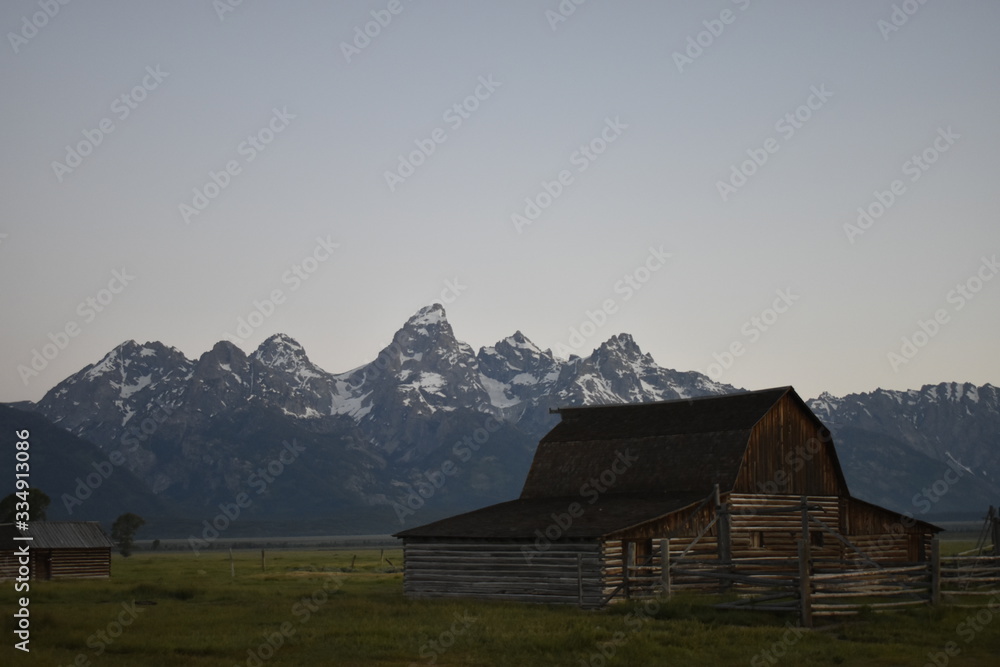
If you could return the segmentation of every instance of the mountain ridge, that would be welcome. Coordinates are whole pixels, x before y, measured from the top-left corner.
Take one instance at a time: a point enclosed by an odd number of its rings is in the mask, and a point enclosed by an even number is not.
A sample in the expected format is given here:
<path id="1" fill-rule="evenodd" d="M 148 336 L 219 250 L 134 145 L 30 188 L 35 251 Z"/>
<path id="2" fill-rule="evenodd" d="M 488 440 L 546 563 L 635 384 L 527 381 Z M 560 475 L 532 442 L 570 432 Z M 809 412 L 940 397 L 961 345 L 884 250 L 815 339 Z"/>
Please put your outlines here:
<path id="1" fill-rule="evenodd" d="M 559 359 L 518 331 L 478 351 L 456 338 L 442 305 L 433 303 L 410 316 L 372 361 L 340 374 L 318 368 L 294 337 L 274 333 L 248 354 L 229 341 L 220 341 L 194 360 L 164 343 L 126 341 L 55 386 L 30 408 L 65 430 L 95 445 L 104 456 L 119 451 L 127 468 L 174 517 L 198 517 L 246 490 L 251 473 L 276 459 L 293 438 L 302 453 L 246 513 L 248 522 L 286 516 L 360 532 L 395 531 L 402 521 L 414 522 L 517 497 L 538 440 L 558 421 L 550 409 L 570 406 L 667 400 L 743 391 L 696 372 L 662 368 L 626 333 L 613 335 L 586 356 Z M 970 511 L 1000 492 L 1000 461 L 995 435 L 1000 432 L 1000 396 L 993 385 L 943 383 L 903 392 L 881 390 L 838 397 L 825 393 L 807 403 L 832 430 L 852 489 L 859 497 L 902 510 L 923 508 L 915 497 L 952 460 L 970 469 L 967 480 L 933 505 L 936 512 Z M 456 445 L 481 432 L 488 439 L 474 450 Z"/>

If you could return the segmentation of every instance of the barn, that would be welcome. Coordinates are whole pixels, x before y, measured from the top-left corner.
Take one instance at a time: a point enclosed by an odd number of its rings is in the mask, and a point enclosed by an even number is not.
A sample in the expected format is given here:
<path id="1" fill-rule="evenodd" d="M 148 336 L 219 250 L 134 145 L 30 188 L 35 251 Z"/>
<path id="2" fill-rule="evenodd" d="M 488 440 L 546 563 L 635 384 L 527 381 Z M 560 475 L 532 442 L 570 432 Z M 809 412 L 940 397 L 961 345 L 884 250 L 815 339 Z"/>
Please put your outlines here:
<path id="1" fill-rule="evenodd" d="M 653 403 L 558 409 L 561 420 L 539 443 L 520 498 L 399 532 L 404 548 L 404 592 L 410 597 L 470 597 L 601 606 L 616 596 L 633 597 L 651 593 L 662 574 L 663 559 L 702 553 L 730 566 L 734 573 L 760 559 L 797 558 L 798 540 L 809 541 L 812 557 L 849 567 L 853 560 L 877 564 L 926 561 L 936 526 L 851 497 L 829 431 L 790 386 L 759 391 Z"/>
<path id="2" fill-rule="evenodd" d="M 111 573 L 111 550 L 115 546 L 103 531 L 98 522 L 50 522 L 32 521 L 27 530 L 20 530 L 13 524 L 0 524 L 0 579 L 11 579 L 17 576 L 21 562 L 16 552 L 28 544 L 30 578 L 36 580 L 92 578 L 109 578 Z M 15 539 L 29 536 L 30 540 Z"/>

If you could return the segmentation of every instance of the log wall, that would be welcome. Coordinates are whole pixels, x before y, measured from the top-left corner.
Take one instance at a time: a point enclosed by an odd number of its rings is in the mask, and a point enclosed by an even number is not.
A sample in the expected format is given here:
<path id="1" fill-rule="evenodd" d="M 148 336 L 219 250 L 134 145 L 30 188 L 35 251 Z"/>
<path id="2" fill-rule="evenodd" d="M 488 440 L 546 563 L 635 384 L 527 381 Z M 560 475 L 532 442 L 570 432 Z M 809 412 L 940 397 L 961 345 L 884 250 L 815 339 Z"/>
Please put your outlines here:
<path id="1" fill-rule="evenodd" d="M 603 587 L 600 544 L 596 541 L 561 542 L 550 544 L 547 549 L 537 550 L 533 540 L 502 542 L 470 540 L 438 540 L 407 537 L 404 541 L 404 593 L 410 597 L 464 597 L 548 603 L 566 603 L 596 606 L 601 603 Z"/>
<path id="2" fill-rule="evenodd" d="M 110 548 L 105 549 L 60 549 L 51 551 L 50 568 L 50 579 L 110 578 L 111 562 Z M 38 568 L 37 559 L 43 557 L 45 553 L 37 553 L 36 558 L 36 573 Z"/>
<path id="3" fill-rule="evenodd" d="M 95 548 L 91 549 L 30 549 L 30 566 L 32 579 L 68 579 L 109 578 L 111 569 L 111 548 Z M 4 551 L 0 556 L 0 579 L 11 579 L 17 576 L 19 565 L 18 558 L 13 551 Z"/>

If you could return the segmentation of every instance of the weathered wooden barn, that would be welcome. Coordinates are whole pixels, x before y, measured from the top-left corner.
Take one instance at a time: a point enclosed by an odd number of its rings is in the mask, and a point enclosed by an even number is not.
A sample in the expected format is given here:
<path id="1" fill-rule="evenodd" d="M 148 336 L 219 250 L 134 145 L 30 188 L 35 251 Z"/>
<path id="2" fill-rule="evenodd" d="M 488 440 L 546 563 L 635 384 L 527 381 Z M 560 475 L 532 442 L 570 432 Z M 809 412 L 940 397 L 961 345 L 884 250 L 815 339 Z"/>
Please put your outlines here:
<path id="1" fill-rule="evenodd" d="M 0 524 L 0 579 L 11 579 L 17 577 L 21 565 L 17 551 L 24 545 L 28 545 L 30 578 L 36 580 L 86 578 L 109 578 L 111 573 L 111 550 L 115 546 L 103 531 L 98 522 L 48 522 L 32 521 L 27 530 L 19 530 L 12 524 Z M 15 537 L 30 537 L 30 541 L 15 540 Z"/>
<path id="2" fill-rule="evenodd" d="M 667 544 L 668 556 L 702 554 L 732 565 L 732 572 L 761 559 L 797 558 L 798 539 L 808 539 L 813 558 L 847 567 L 853 561 L 883 563 L 918 562 L 927 558 L 935 526 L 851 497 L 828 430 L 790 386 L 738 394 L 653 403 L 560 409 L 561 421 L 540 441 L 520 498 L 400 532 L 405 554 L 404 591 L 412 597 L 455 596 L 600 605 L 613 595 L 649 592 L 663 561 L 662 545 Z"/>

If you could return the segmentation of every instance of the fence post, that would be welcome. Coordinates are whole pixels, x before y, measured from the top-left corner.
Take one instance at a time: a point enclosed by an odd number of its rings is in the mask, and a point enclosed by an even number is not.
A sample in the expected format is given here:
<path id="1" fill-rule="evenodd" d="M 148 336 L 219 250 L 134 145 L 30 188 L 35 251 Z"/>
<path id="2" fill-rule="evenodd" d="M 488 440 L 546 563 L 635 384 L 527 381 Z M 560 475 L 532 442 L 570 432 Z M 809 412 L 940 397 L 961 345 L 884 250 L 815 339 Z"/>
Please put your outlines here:
<path id="1" fill-rule="evenodd" d="M 577 578 L 578 606 L 582 607 L 584 603 L 583 574 L 582 561 L 582 554 L 577 554 Z"/>
<path id="2" fill-rule="evenodd" d="M 798 539 L 799 576 L 800 602 L 800 624 L 804 627 L 810 628 L 813 627 L 811 600 L 811 585 L 809 555 L 809 544 L 807 539 Z"/>
<path id="3" fill-rule="evenodd" d="M 715 484 L 714 491 L 715 508 L 717 519 L 717 543 L 718 557 L 721 565 L 730 566 L 732 561 L 731 546 L 731 519 L 727 501 L 724 505 L 721 501 L 721 496 L 718 484 Z M 720 579 L 720 593 L 729 590 L 732 582 L 725 579 Z"/>
<path id="4" fill-rule="evenodd" d="M 670 552 L 670 538 L 665 538 L 660 540 L 661 558 L 661 581 L 664 594 L 669 601 L 671 597 Z"/>
<path id="5" fill-rule="evenodd" d="M 631 599 L 630 582 L 630 567 L 634 557 L 634 543 L 630 541 L 623 541 L 623 547 L 622 551 L 623 565 L 622 570 L 624 595 L 626 600 Z"/>
<path id="6" fill-rule="evenodd" d="M 931 544 L 931 604 L 936 605 L 940 604 L 941 598 L 941 570 L 940 543 L 937 536 L 933 536 Z"/>
<path id="7" fill-rule="evenodd" d="M 992 520 L 992 527 L 993 555 L 996 556 L 1000 556 L 1000 517 L 994 516 Z"/>

